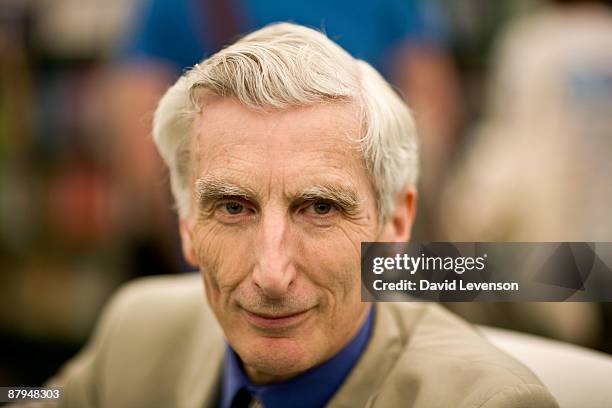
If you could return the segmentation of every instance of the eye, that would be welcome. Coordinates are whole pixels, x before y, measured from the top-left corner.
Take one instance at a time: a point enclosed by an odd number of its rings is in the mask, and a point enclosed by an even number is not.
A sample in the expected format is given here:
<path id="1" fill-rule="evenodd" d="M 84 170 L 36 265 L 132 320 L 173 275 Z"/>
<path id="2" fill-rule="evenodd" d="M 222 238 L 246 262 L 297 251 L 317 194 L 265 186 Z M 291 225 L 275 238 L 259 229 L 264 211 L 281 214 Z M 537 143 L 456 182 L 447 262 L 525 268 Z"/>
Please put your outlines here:
<path id="1" fill-rule="evenodd" d="M 223 207 L 227 212 L 228 214 L 235 215 L 242 213 L 244 210 L 244 205 L 238 202 L 232 201 L 224 204 L 223 203 Z"/>
<path id="2" fill-rule="evenodd" d="M 214 210 L 214 216 L 216 220 L 224 224 L 241 224 L 253 219 L 253 217 L 256 213 L 256 207 L 250 202 L 241 198 L 228 197 L 216 202 Z"/>
<path id="3" fill-rule="evenodd" d="M 252 206 L 247 202 L 240 199 L 227 198 L 218 202 L 216 205 L 216 209 L 218 216 L 226 219 L 233 218 L 237 218 L 250 215 L 254 212 Z"/>
<path id="4" fill-rule="evenodd" d="M 321 215 L 325 215 L 329 213 L 333 208 L 333 207 L 330 203 L 322 201 L 319 201 L 312 204 L 313 209 L 316 214 Z"/>
<path id="5" fill-rule="evenodd" d="M 304 214 L 312 217 L 323 218 L 331 217 L 333 215 L 337 212 L 338 208 L 334 203 L 324 199 L 319 199 L 312 201 L 303 207 Z"/>

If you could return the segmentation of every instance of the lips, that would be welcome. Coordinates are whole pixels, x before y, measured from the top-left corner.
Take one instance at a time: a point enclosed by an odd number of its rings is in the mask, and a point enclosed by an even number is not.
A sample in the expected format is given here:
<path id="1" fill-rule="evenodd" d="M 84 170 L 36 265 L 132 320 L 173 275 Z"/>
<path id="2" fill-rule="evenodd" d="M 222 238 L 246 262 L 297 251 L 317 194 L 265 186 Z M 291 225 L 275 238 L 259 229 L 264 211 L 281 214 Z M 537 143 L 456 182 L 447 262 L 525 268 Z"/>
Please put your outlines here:
<path id="1" fill-rule="evenodd" d="M 288 313 L 276 315 L 256 313 L 243 309 L 247 321 L 254 326 L 264 329 L 283 329 L 295 326 L 303 322 L 308 316 L 311 309 L 306 310 L 294 313 Z"/>

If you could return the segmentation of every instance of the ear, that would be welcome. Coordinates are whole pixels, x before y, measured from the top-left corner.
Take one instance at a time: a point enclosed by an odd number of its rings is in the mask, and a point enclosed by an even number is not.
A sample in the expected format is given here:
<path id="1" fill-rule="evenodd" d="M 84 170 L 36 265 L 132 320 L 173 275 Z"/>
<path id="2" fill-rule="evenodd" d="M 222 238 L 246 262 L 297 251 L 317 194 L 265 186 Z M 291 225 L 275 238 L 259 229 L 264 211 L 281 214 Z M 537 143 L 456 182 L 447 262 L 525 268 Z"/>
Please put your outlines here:
<path id="1" fill-rule="evenodd" d="M 406 242 L 410 240 L 412 227 L 416 216 L 417 200 L 417 193 L 415 187 L 407 187 L 397 195 L 394 209 L 388 219 L 379 238 L 383 242 Z"/>
<path id="2" fill-rule="evenodd" d="M 182 249 L 183 254 L 186 260 L 192 267 L 197 268 L 198 266 L 197 257 L 194 249 L 192 237 L 192 230 L 193 222 L 189 219 L 180 219 L 180 230 Z"/>

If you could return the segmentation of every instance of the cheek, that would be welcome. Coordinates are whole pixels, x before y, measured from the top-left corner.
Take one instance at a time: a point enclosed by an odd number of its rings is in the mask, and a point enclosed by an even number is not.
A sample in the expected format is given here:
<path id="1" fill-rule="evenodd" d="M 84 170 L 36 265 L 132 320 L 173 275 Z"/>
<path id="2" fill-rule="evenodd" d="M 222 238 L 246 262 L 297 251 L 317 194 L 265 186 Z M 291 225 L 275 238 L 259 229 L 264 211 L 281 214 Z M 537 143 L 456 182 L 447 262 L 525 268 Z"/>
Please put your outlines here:
<path id="1" fill-rule="evenodd" d="M 341 309 L 345 304 L 354 302 L 355 298 L 359 299 L 360 290 L 360 248 L 361 240 L 368 240 L 368 234 L 359 233 L 350 228 L 335 227 L 324 231 L 319 231 L 314 234 L 304 234 L 300 251 L 302 253 L 300 269 L 307 271 L 308 277 L 318 287 L 323 289 L 332 309 Z"/>
<path id="2" fill-rule="evenodd" d="M 214 297 L 226 295 L 234 289 L 245 277 L 250 269 L 252 253 L 250 235 L 243 230 L 224 228 L 215 222 L 199 222 L 194 229 L 194 247 L 200 268 L 207 284 L 207 291 Z"/>
<path id="3" fill-rule="evenodd" d="M 299 267 L 318 290 L 322 300 L 319 318 L 316 326 L 308 333 L 308 343 L 315 347 L 321 347 L 326 350 L 337 351 L 337 344 L 344 344 L 356 331 L 368 306 L 361 302 L 360 257 L 360 249 L 361 235 L 353 235 L 353 230 L 331 229 L 325 233 L 307 237 L 303 241 Z M 367 240 L 369 236 L 364 236 L 363 241 Z"/>

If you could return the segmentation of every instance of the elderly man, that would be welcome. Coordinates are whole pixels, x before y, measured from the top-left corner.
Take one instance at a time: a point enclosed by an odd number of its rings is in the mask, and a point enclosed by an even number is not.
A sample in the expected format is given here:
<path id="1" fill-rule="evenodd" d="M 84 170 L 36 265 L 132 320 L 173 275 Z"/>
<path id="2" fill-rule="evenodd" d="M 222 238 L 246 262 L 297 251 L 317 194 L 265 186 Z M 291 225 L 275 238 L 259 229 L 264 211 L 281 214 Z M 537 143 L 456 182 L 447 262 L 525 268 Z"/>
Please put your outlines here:
<path id="1" fill-rule="evenodd" d="M 50 383 L 64 387 L 63 406 L 72 407 L 323 407 L 555 407 L 554 399 L 529 370 L 488 343 L 466 323 L 433 304 L 368 304 L 360 301 L 360 242 L 365 241 L 408 241 L 416 207 L 417 151 L 413 121 L 407 107 L 373 68 L 353 58 L 317 31 L 290 24 L 276 24 L 254 32 L 194 67 L 166 92 L 154 116 L 154 139 L 170 171 L 170 179 L 180 218 L 183 251 L 189 262 L 200 269 L 199 275 L 145 279 L 130 285 L 119 293 L 104 314 L 89 346 Z"/>

